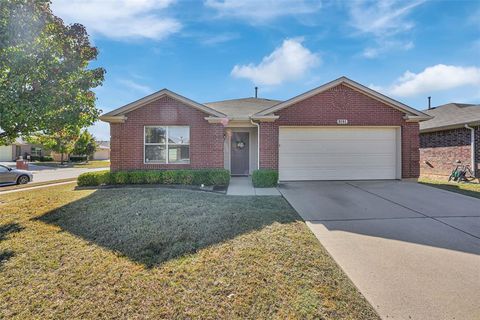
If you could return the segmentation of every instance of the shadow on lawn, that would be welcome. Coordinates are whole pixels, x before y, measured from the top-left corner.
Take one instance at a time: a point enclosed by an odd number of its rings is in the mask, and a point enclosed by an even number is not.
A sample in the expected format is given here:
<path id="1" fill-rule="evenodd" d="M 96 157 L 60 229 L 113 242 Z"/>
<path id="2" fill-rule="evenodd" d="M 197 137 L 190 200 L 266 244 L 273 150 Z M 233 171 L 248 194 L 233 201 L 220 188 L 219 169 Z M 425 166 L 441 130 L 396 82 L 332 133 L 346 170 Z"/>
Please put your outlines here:
<path id="1" fill-rule="evenodd" d="M 421 181 L 418 183 L 425 185 L 453 192 L 469 196 L 480 199 L 480 192 L 478 191 L 474 191 L 466 189 L 463 189 L 459 188 L 463 185 L 459 185 L 447 184 L 448 183 L 442 184 L 430 183 Z"/>
<path id="2" fill-rule="evenodd" d="M 2 241 L 6 239 L 8 235 L 14 233 L 22 231 L 25 228 L 20 225 L 16 223 L 12 223 L 8 224 L 2 225 L 0 227 L 0 241 Z M 0 267 L 1 269 L 2 265 L 15 255 L 13 251 L 9 250 L 3 250 L 5 251 L 0 251 Z"/>
<path id="3" fill-rule="evenodd" d="M 152 267 L 171 259 L 195 252 L 205 247 L 223 242 L 254 230 L 258 230 L 273 223 L 290 223 L 300 218 L 287 202 L 278 197 L 233 197 L 193 191 L 160 189 L 99 189 L 89 196 L 50 212 L 37 219 L 43 222 L 59 226 L 64 230 L 110 250 L 116 251 L 137 262 Z"/>

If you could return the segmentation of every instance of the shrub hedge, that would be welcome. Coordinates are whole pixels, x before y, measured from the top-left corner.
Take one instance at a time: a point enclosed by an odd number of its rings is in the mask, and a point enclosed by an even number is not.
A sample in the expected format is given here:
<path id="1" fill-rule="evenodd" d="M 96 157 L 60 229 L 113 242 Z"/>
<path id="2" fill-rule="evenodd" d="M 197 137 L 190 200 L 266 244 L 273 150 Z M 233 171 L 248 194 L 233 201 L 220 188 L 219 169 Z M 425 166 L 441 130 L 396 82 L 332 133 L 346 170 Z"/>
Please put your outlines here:
<path id="1" fill-rule="evenodd" d="M 53 158 L 50 156 L 30 156 L 30 161 L 37 161 L 44 162 L 53 161 Z"/>
<path id="2" fill-rule="evenodd" d="M 72 155 L 69 157 L 69 161 L 72 162 L 82 162 L 87 161 L 88 156 L 84 155 Z"/>
<path id="3" fill-rule="evenodd" d="M 260 170 L 255 170 L 252 175 L 252 178 L 253 186 L 259 188 L 276 187 L 278 183 L 278 173 L 276 170 L 264 169 L 258 169 Z"/>
<path id="4" fill-rule="evenodd" d="M 225 186 L 229 184 L 230 178 L 230 174 L 228 170 L 220 169 L 200 169 L 198 170 L 147 170 L 127 171 L 111 172 L 107 170 L 103 171 L 88 172 L 80 175 L 77 180 L 79 186 L 91 186 L 125 184 L 169 184 L 192 185 L 199 185 L 203 184 L 207 186 Z"/>

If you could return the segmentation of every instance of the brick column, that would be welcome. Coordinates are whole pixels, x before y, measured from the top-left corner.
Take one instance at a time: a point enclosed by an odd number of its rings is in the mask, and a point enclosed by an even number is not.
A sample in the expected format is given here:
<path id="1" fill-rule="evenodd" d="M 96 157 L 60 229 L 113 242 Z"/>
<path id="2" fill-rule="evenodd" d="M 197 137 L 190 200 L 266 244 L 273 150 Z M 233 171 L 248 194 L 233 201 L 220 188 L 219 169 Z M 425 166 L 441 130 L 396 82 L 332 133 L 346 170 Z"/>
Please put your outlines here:
<path id="1" fill-rule="evenodd" d="M 275 124 L 275 122 L 262 122 L 258 125 L 260 125 L 260 163 L 259 165 L 260 169 L 271 169 L 278 170 L 278 125 Z"/>
<path id="2" fill-rule="evenodd" d="M 419 142 L 419 124 L 415 122 L 405 123 L 402 127 L 402 178 L 418 178 L 420 173 L 420 165 Z"/>

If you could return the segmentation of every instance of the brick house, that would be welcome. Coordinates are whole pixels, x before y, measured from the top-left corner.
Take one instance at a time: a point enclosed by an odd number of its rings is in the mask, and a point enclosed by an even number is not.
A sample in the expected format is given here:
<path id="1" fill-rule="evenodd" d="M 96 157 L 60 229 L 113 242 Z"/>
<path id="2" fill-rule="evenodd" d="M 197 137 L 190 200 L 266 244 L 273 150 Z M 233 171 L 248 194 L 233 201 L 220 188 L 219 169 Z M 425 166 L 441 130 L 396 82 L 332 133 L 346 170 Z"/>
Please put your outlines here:
<path id="1" fill-rule="evenodd" d="M 434 118 L 420 124 L 420 166 L 422 175 L 450 175 L 456 161 L 460 161 L 464 164 L 469 164 L 472 168 L 476 168 L 477 178 L 480 174 L 480 105 L 451 103 L 423 111 Z"/>
<path id="2" fill-rule="evenodd" d="M 100 119 L 110 123 L 111 137 L 111 170 L 117 170 L 197 168 L 226 168 L 234 175 L 247 175 L 257 168 L 278 170 L 281 181 L 294 180 L 406 179 L 419 177 L 419 122 L 431 118 L 425 114 L 368 88 L 345 77 L 333 81 L 285 101 L 256 98 L 237 99 L 207 103 L 199 103 L 165 89 L 103 115 Z"/>

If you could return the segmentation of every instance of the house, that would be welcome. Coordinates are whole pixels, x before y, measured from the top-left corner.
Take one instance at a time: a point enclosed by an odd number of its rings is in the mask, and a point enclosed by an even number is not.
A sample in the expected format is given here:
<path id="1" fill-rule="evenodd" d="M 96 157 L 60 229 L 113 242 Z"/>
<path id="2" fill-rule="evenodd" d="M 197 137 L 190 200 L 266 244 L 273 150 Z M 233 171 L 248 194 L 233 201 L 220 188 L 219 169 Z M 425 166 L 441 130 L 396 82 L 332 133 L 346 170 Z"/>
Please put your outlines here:
<path id="1" fill-rule="evenodd" d="M 480 105 L 451 103 L 426 110 L 423 112 L 435 118 L 420 123 L 420 163 L 422 175 L 450 175 L 456 161 L 458 160 L 465 164 L 469 164 L 472 168 L 476 168 L 476 175 L 480 176 Z"/>
<path id="2" fill-rule="evenodd" d="M 108 141 L 96 141 L 97 145 L 96 151 L 94 152 L 93 156 L 93 160 L 109 160 L 110 158 L 110 142 Z"/>
<path id="3" fill-rule="evenodd" d="M 100 116 L 102 120 L 110 123 L 111 140 L 111 170 L 203 168 L 226 168 L 234 175 L 247 175 L 257 168 L 278 170 L 280 181 L 297 180 L 402 179 L 417 178 L 419 174 L 419 121 L 430 119 L 428 115 L 392 99 L 345 77 L 335 80 L 285 101 L 251 98 L 222 101 L 202 104 L 165 89 Z"/>
<path id="4" fill-rule="evenodd" d="M 35 144 L 31 144 L 27 142 L 20 138 L 12 144 L 5 146 L 0 146 L 0 161 L 6 161 L 4 162 L 14 161 L 21 156 L 25 159 L 28 157 L 33 158 L 39 158 L 51 155 L 50 154 L 50 151 L 45 149 L 42 145 Z"/>

